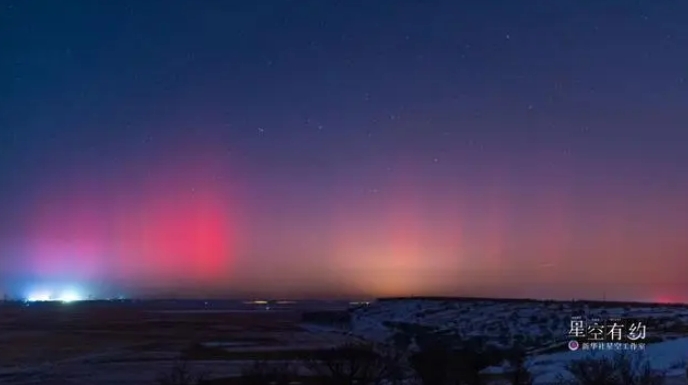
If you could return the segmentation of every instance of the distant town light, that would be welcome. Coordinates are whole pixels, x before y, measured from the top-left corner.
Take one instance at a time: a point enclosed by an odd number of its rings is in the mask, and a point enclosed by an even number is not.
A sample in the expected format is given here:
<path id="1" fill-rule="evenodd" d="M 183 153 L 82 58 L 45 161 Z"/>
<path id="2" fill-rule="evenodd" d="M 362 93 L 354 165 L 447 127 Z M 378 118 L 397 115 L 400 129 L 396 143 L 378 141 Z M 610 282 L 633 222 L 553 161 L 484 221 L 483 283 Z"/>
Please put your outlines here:
<path id="1" fill-rule="evenodd" d="M 52 300 L 51 295 L 50 293 L 36 293 L 28 296 L 26 299 L 29 302 L 44 302 Z"/>
<path id="2" fill-rule="evenodd" d="M 33 290 L 27 293 L 26 297 L 24 299 L 26 303 L 37 302 L 56 302 L 69 303 L 79 301 L 83 301 L 89 299 L 94 299 L 90 296 L 87 296 L 81 292 L 78 288 L 73 287 L 69 287 L 62 290 L 45 289 Z"/>
<path id="3" fill-rule="evenodd" d="M 82 297 L 77 292 L 73 291 L 67 291 L 61 295 L 59 299 L 61 302 L 68 303 L 82 300 Z"/>

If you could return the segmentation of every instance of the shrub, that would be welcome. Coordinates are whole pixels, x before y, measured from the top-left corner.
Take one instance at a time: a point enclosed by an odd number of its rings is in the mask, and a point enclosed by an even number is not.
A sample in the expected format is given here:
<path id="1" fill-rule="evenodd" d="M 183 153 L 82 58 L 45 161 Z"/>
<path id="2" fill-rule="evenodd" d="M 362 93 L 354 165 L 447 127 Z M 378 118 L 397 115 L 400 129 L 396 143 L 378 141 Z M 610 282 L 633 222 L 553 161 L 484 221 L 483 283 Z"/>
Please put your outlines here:
<path id="1" fill-rule="evenodd" d="M 416 373 L 420 381 L 424 385 L 446 385 L 450 380 L 450 370 L 452 366 L 451 356 L 449 350 L 440 345 L 432 347 L 425 347 L 419 352 L 413 355 L 410 359 L 411 366 Z"/>
<path id="2" fill-rule="evenodd" d="M 453 349 L 443 344 L 438 344 L 431 347 L 427 347 L 411 357 L 410 362 L 418 377 L 423 385 L 437 385 L 456 384 L 479 385 L 483 383 L 481 372 L 491 364 L 494 359 L 489 352 L 478 350 L 473 348 Z"/>
<path id="3" fill-rule="evenodd" d="M 376 345 L 376 350 L 380 356 L 384 370 L 383 373 L 388 384 L 397 385 L 404 383 L 404 381 L 408 379 L 409 350 L 408 348 L 400 349 L 393 345 Z"/>
<path id="4" fill-rule="evenodd" d="M 270 384 L 277 385 L 287 385 L 289 384 L 298 378 L 298 373 L 295 367 L 289 363 L 274 363 L 266 361 L 255 361 L 252 365 L 245 368 L 242 371 L 240 379 L 240 383 L 244 385 L 266 385 Z"/>
<path id="5" fill-rule="evenodd" d="M 157 385 L 203 385 L 205 378 L 204 374 L 196 373 L 190 370 L 186 361 L 176 361 L 169 372 L 159 375 L 157 381 Z"/>
<path id="6" fill-rule="evenodd" d="M 350 343 L 343 346 L 322 351 L 309 356 L 304 361 L 305 366 L 316 376 L 323 379 L 325 383 L 337 385 L 377 385 L 387 380 L 390 376 L 390 367 L 385 359 L 370 344 L 356 343 Z"/>
<path id="7" fill-rule="evenodd" d="M 508 380 L 511 385 L 533 385 L 533 380 L 532 376 L 526 367 L 526 356 L 525 352 L 519 351 L 514 351 L 510 357 L 511 369 Z"/>
<path id="8" fill-rule="evenodd" d="M 648 361 L 638 356 L 622 353 L 620 353 L 612 357 L 592 358 L 587 358 L 574 361 L 569 364 L 567 368 L 573 378 L 569 380 L 560 381 L 564 384 L 569 385 L 660 385 L 664 383 L 666 375 L 664 372 L 656 371 L 651 368 Z"/>

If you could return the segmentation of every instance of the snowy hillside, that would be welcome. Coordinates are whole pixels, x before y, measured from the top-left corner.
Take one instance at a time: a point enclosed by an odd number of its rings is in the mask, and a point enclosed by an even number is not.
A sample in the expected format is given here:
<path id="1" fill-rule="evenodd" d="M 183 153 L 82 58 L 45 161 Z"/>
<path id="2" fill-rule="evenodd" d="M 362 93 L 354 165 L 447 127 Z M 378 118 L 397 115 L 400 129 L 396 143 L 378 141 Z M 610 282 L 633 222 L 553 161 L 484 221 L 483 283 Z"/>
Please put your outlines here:
<path id="1" fill-rule="evenodd" d="M 500 349 L 517 348 L 523 349 L 530 355 L 526 365 L 537 383 L 547 384 L 567 375 L 566 365 L 573 360 L 620 353 L 614 350 L 602 351 L 570 351 L 567 344 L 570 340 L 569 333 L 573 316 L 607 319 L 613 318 L 640 321 L 646 324 L 645 350 L 633 352 L 646 358 L 654 369 L 665 371 L 674 378 L 684 379 L 688 354 L 688 306 L 641 304 L 624 304 L 544 301 L 407 299 L 396 299 L 379 301 L 352 311 L 351 331 L 354 335 L 376 341 L 405 340 L 413 345 L 425 335 L 441 336 L 443 341 L 455 341 L 459 343 L 471 340 Z"/>
<path id="2" fill-rule="evenodd" d="M 500 348 L 518 347 L 534 351 L 565 346 L 569 339 L 568 333 L 572 316 L 643 320 L 647 326 L 647 343 L 658 342 L 668 338 L 688 336 L 688 307 L 632 304 L 606 306 L 602 303 L 538 301 L 459 300 L 398 299 L 378 301 L 352 312 L 352 330 L 354 334 L 373 340 L 386 340 L 400 334 L 416 336 L 429 333 L 442 335 L 449 339 L 465 340 L 476 339 Z"/>

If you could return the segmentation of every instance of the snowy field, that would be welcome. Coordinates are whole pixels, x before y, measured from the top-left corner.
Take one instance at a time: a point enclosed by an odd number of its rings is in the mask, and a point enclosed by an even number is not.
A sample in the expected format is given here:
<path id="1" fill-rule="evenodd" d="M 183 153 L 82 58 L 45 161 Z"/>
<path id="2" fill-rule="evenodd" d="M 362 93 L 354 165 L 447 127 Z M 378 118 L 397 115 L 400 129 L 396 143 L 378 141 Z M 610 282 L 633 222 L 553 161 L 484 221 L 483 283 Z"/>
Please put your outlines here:
<path id="1" fill-rule="evenodd" d="M 501 348 L 520 347 L 530 352 L 528 367 L 537 384 L 555 383 L 560 378 L 567 378 L 566 364 L 574 360 L 589 357 L 609 356 L 620 352 L 615 350 L 597 351 L 568 351 L 567 344 L 571 339 L 568 334 L 573 316 L 587 318 L 640 320 L 647 325 L 646 350 L 629 353 L 644 356 L 655 370 L 666 371 L 670 384 L 686 384 L 686 363 L 688 359 L 688 306 L 641 304 L 618 304 L 541 301 L 460 300 L 456 301 L 403 299 L 378 301 L 370 306 L 358 309 L 353 315 L 353 331 L 357 335 L 370 340 L 382 341 L 388 340 L 398 334 L 418 330 L 439 334 L 448 339 L 454 337 L 461 339 L 479 338 L 485 343 Z M 503 368 L 490 368 L 493 374 Z"/>
<path id="2" fill-rule="evenodd" d="M 688 360 L 688 337 L 648 345 L 644 351 L 637 351 L 628 354 L 638 355 L 648 362 L 653 369 L 666 372 L 667 376 L 672 378 L 675 383 L 685 383 L 686 371 L 686 364 Z M 532 357 L 528 364 L 529 369 L 536 379 L 536 383 L 545 384 L 555 382 L 559 376 L 570 378 L 565 368 L 566 364 L 574 360 L 585 358 L 613 357 L 617 352 L 611 350 L 601 351 L 582 351 L 581 350 L 539 355 Z"/>

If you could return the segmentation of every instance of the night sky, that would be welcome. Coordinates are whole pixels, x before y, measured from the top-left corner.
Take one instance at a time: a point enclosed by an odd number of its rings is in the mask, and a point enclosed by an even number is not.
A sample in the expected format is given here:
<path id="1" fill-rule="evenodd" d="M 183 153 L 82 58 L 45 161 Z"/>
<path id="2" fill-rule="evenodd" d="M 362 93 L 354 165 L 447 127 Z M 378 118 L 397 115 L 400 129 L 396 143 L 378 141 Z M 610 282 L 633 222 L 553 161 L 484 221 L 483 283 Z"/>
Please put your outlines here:
<path id="1" fill-rule="evenodd" d="M 462 295 L 688 300 L 688 3 L 680 1 L 328 1 L 0 1 L 0 291 L 22 294 L 30 287 L 73 284 L 94 292 L 122 292 L 128 295 L 251 296 L 293 297 L 347 295 Z"/>

